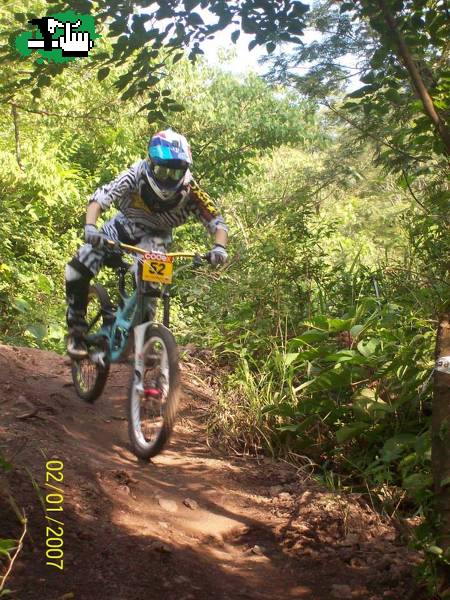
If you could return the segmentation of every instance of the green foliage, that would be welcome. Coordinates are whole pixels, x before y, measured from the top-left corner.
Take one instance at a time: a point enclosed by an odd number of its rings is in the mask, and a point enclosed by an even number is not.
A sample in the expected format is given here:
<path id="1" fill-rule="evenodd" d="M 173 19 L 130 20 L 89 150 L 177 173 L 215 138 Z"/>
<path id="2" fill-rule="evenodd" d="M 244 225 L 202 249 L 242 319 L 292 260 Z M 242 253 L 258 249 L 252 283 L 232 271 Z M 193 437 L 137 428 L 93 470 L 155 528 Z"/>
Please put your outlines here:
<path id="1" fill-rule="evenodd" d="M 99 12 L 89 0 L 73 2 L 53 0 L 50 7 L 56 12 L 78 11 L 86 14 L 86 20 L 95 16 L 97 28 L 104 27 L 108 43 L 96 45 L 96 51 L 91 52 L 89 62 L 92 62 L 100 80 L 106 78 L 112 65 L 119 70 L 126 63 L 126 69 L 115 86 L 123 91 L 122 100 L 146 97 L 147 103 L 142 107 L 148 110 L 148 119 L 157 120 L 169 112 L 178 111 L 179 105 L 167 95 L 159 108 L 157 105 L 161 99 L 159 91 L 154 89 L 166 76 L 166 70 L 183 58 L 183 48 L 189 48 L 189 59 L 194 60 L 204 53 L 200 46 L 201 42 L 233 23 L 240 23 L 242 30 L 256 36 L 249 44 L 249 50 L 256 45 L 265 45 L 267 50 L 272 53 L 278 43 L 287 41 L 299 43 L 304 29 L 304 16 L 309 6 L 298 1 L 288 3 L 280 1 L 260 3 L 253 0 L 241 2 L 206 2 L 196 3 L 177 0 L 156 4 L 147 0 L 134 3 L 133 15 L 128 14 L 127 9 L 118 10 L 115 2 L 104 2 Z M 42 91 L 63 68 L 64 64 L 42 64 L 41 58 L 35 68 L 20 82 L 28 88 L 32 87 L 32 94 L 37 101 L 41 96 Z M 33 16 L 33 8 L 41 8 L 40 15 L 46 14 L 49 8 L 36 0 L 33 6 L 18 6 L 13 15 L 7 15 L 11 43 L 18 36 L 21 43 L 25 45 L 28 34 L 23 33 L 23 24 Z M 0 60 L 17 63 L 17 52 L 10 42 L 0 49 Z M 211 18 L 205 23 L 199 13 L 192 10 L 194 4 L 209 9 Z M 0 83 L 0 92 L 7 96 L 15 91 L 14 81 Z M 237 38 L 235 33 L 231 36 L 234 42 Z"/>
<path id="2" fill-rule="evenodd" d="M 9 559 L 10 553 L 16 549 L 17 545 L 17 541 L 12 539 L 0 539 L 0 554 L 6 555 Z"/>
<path id="3" fill-rule="evenodd" d="M 0 182 L 2 198 L 2 220 L 0 224 L 0 335 L 3 342 L 45 347 L 62 351 L 64 347 L 64 319 L 63 276 L 64 266 L 79 244 L 87 199 L 97 185 L 110 180 L 144 153 L 148 138 L 161 123 L 151 126 L 143 113 L 138 113 L 139 101 L 119 104 L 111 84 L 122 77 L 122 70 L 114 70 L 100 82 L 93 72 L 87 76 L 77 62 L 55 79 L 51 89 L 43 91 L 39 107 L 27 98 L 25 92 L 17 90 L 15 100 L 17 120 L 12 119 L 9 104 L 0 115 L 0 128 L 6 133 L 0 142 L 0 153 L 5 167 Z M 254 75 L 240 81 L 231 75 L 200 65 L 194 68 L 182 60 L 171 72 L 173 96 L 186 106 L 170 124 L 190 137 L 196 159 L 196 174 L 210 192 L 217 195 L 241 188 L 242 176 L 258 168 L 257 161 L 268 149 L 281 143 L 308 143 L 319 136 L 313 113 L 306 103 L 297 101 L 281 89 L 274 91 Z M 181 229 L 179 245 L 190 244 L 200 249 L 205 248 L 205 234 L 201 226 L 191 229 L 191 225 Z M 188 103 L 192 86 L 199 90 L 198 102 Z M 167 90 L 161 89 L 161 97 L 167 97 Z M 101 277 L 107 282 L 111 277 L 105 273 Z M 19 139 L 19 148 L 15 144 L 15 133 Z"/>
<path id="4" fill-rule="evenodd" d="M 257 169 L 258 159 L 269 149 L 283 144 L 310 143 L 320 143 L 321 136 L 313 108 L 282 88 L 270 88 L 261 78 L 250 74 L 240 80 L 226 72 L 220 74 L 205 65 L 193 66 L 185 61 L 177 67 L 170 77 L 172 96 L 185 108 L 171 117 L 170 124 L 183 131 L 192 142 L 192 151 L 196 158 L 195 169 L 197 179 L 215 195 L 238 189 L 244 191 L 241 178 Z M 190 102 L 194 89 L 197 102 Z"/>
<path id="5" fill-rule="evenodd" d="M 448 286 L 443 278 L 444 263 L 432 252 L 437 242 L 444 245 L 445 232 L 438 225 L 440 214 L 424 213 L 402 181 L 373 167 L 368 146 L 351 145 L 352 136 L 341 130 L 341 142 L 311 153 L 285 146 L 276 150 L 260 169 L 244 178 L 245 196 L 231 192 L 223 200 L 232 227 L 233 261 L 219 279 L 197 284 L 185 292 L 181 291 L 180 315 L 187 338 L 215 348 L 232 373 L 223 381 L 221 397 L 210 421 L 211 433 L 223 444 L 241 450 L 306 456 L 315 461 L 317 470 L 336 473 L 344 487 L 368 491 L 390 515 L 398 504 L 427 513 L 431 506 L 429 413 L 435 330 L 434 313 L 447 299 Z M 428 174 L 422 182 L 434 190 L 442 187 L 442 179 L 432 181 Z"/>
<path id="6" fill-rule="evenodd" d="M 172 111 L 178 110 L 179 106 L 169 95 L 162 102 L 158 90 L 152 89 L 166 77 L 168 68 L 183 56 L 182 48 L 189 47 L 192 61 L 202 53 L 201 42 L 233 23 L 240 23 L 241 29 L 253 37 L 248 49 L 263 44 L 271 55 L 280 43 L 296 44 L 293 56 L 286 56 L 285 52 L 274 58 L 272 74 L 283 81 L 292 80 L 306 95 L 322 99 L 345 88 L 345 83 L 351 76 L 351 71 L 360 76 L 364 86 L 351 94 L 344 110 L 357 113 L 358 126 L 364 133 L 377 138 L 386 148 L 380 152 L 380 160 L 393 163 L 399 169 L 405 167 L 405 162 L 425 158 L 432 152 L 439 154 L 449 152 L 450 138 L 448 123 L 449 76 L 446 45 L 449 33 L 449 19 L 442 1 L 435 3 L 385 0 L 376 4 L 366 1 L 337 3 L 330 0 L 322 0 L 308 12 L 309 6 L 300 2 L 225 2 L 201 1 L 200 7 L 209 11 L 208 23 L 192 8 L 195 3 L 176 0 L 162 4 L 143 0 L 135 4 L 132 18 L 124 9 L 118 11 L 115 2 L 104 2 L 97 18 L 107 25 L 108 45 L 91 56 L 100 81 L 107 77 L 111 64 L 116 67 L 127 66 L 116 86 L 123 91 L 122 100 L 147 96 L 148 118 L 155 120 Z M 421 77 L 441 122 L 436 134 L 434 122 L 424 100 L 417 98 L 418 84 L 405 58 L 406 51 L 419 69 Z M 29 78 L 22 81 L 28 86 L 37 83 L 32 92 L 37 100 L 42 90 L 58 72 L 59 65 L 39 66 Z M 301 37 L 307 24 L 322 33 L 323 39 L 304 46 Z M 55 0 L 56 10 L 82 9 L 91 12 L 94 5 L 89 1 L 74 4 Z M 313 63 L 310 71 L 302 77 L 288 71 L 304 62 Z M 340 64 L 349 54 L 359 58 L 358 66 L 350 67 Z M 15 12 L 15 25 L 22 24 L 31 14 L 27 12 Z M 379 126 L 388 111 L 391 117 L 388 128 Z M 2 50 L 4 59 L 14 59 L 7 45 Z M 13 82 L 3 84 L 3 94 L 11 93 Z M 231 33 L 231 39 L 236 42 L 240 30 Z"/>
<path id="7" fill-rule="evenodd" d="M 306 454 L 322 466 L 347 476 L 347 486 L 360 485 L 362 491 L 368 485 L 380 498 L 385 485 L 404 487 L 409 500 L 423 506 L 430 501 L 430 442 L 427 412 L 424 408 L 430 400 L 429 380 L 434 334 L 432 325 L 412 312 L 385 300 L 380 308 L 375 298 L 366 297 L 342 318 L 316 317 L 305 322 L 308 328 L 290 339 L 273 337 L 269 340 L 257 338 L 249 332 L 236 350 L 227 344 L 225 351 L 235 365 L 234 373 L 225 391 L 226 405 L 219 404 L 212 427 L 220 428 L 222 440 L 240 447 L 268 446 L 272 452 L 277 448 L 294 454 Z"/>
<path id="8" fill-rule="evenodd" d="M 102 2 L 98 23 L 102 37 L 89 59 L 64 65 L 31 65 L 12 56 L 11 42 L 23 29 L 24 20 L 49 10 L 44 1 L 18 2 L 15 15 L 0 7 L 1 98 L 0 137 L 2 219 L 0 223 L 0 340 L 63 351 L 64 322 L 63 267 L 79 245 L 86 202 L 93 190 L 143 155 L 149 134 L 169 125 L 185 134 L 192 143 L 197 180 L 218 199 L 231 229 L 230 263 L 220 272 L 181 273 L 175 287 L 173 326 L 180 340 L 214 348 L 224 368 L 220 398 L 211 415 L 210 431 L 222 443 L 242 450 L 289 455 L 294 461 L 306 455 L 325 480 L 366 491 L 391 515 L 398 510 L 430 515 L 430 387 L 436 314 L 448 303 L 448 167 L 441 140 L 425 114 L 377 3 L 320 1 L 307 13 L 301 2 L 212 2 L 204 1 L 136 2 L 134 14 L 112 2 Z M 441 2 L 389 2 L 389 7 L 417 63 L 443 121 L 448 122 L 447 24 Z M 237 20 L 271 56 L 273 86 L 255 75 L 238 78 L 198 60 L 194 65 L 185 59 L 181 47 L 188 43 L 191 59 L 200 56 L 202 40 Z M 205 251 L 205 231 L 190 223 L 176 230 L 176 248 Z M 438 560 L 446 560 L 429 527 L 419 534 L 421 547 Z M 299 41 L 306 23 L 322 33 L 313 43 L 300 46 Z M 354 71 L 361 77 L 362 86 L 344 98 L 347 80 Z M 91 0 L 76 1 L 69 8 L 83 12 L 93 11 Z M 306 61 L 312 66 L 304 78 L 290 69 Z M 280 42 L 295 42 L 294 52 L 275 53 Z M 354 67 L 340 63 L 349 53 L 358 59 Z M 52 2 L 52 12 L 66 9 L 68 3 Z M 103 272 L 100 279 L 111 285 L 111 274 Z M 199 9 L 210 9 L 208 23 Z M 241 29 L 233 29 L 232 38 L 236 43 Z M 316 102 L 324 103 L 329 110 L 317 109 Z"/>
<path id="9" fill-rule="evenodd" d="M 391 169 L 414 169 L 420 161 L 426 162 L 430 155 L 448 153 L 442 135 L 439 135 L 417 92 L 417 87 L 398 47 L 398 38 L 400 34 L 417 67 L 445 130 L 449 130 L 450 107 L 448 101 L 450 91 L 447 42 L 450 31 L 448 15 L 443 2 L 417 2 L 384 0 L 376 3 L 364 0 L 339 3 L 328 0 L 322 0 L 315 4 L 307 16 L 308 25 L 320 33 L 313 42 L 294 48 L 291 53 L 284 52 L 266 60 L 271 66 L 271 79 L 277 81 L 290 81 L 305 95 L 334 108 L 341 117 L 359 130 L 365 140 L 369 136 L 378 141 L 378 159 Z M 348 94 L 342 103 L 343 93 L 356 78 L 361 82 L 360 87 Z M 300 64 L 309 64 L 306 74 L 299 75 L 296 67 Z M 382 3 L 392 16 L 396 34 L 392 29 L 389 19 L 381 7 Z"/>

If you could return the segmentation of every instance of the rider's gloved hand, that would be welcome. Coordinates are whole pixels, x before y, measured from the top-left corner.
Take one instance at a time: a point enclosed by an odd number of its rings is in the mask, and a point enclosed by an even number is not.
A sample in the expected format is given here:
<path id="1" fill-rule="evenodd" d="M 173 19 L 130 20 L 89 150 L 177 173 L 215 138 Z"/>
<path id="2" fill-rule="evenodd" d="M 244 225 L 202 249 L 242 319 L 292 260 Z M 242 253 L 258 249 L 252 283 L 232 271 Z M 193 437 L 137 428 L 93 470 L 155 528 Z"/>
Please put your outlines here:
<path id="1" fill-rule="evenodd" d="M 226 263 L 228 256 L 227 252 L 224 246 L 220 244 L 215 244 L 215 245 L 209 254 L 210 256 L 210 263 L 214 266 L 222 265 Z"/>
<path id="2" fill-rule="evenodd" d="M 93 248 L 101 249 L 104 244 L 104 240 L 101 233 L 100 233 L 95 225 L 91 224 L 87 224 L 85 227 L 85 241 L 93 246 Z"/>

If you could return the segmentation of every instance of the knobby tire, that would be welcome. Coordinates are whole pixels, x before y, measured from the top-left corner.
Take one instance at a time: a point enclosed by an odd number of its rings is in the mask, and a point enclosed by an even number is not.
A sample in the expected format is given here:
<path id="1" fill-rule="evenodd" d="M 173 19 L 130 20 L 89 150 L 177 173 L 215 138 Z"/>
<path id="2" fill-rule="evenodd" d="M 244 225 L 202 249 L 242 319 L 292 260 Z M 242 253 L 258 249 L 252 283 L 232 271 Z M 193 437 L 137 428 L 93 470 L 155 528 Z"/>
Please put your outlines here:
<path id="1" fill-rule="evenodd" d="M 174 428 L 180 392 L 180 376 L 177 345 L 171 332 L 164 325 L 150 325 L 147 331 L 146 340 L 143 350 L 144 364 L 150 361 L 150 357 L 155 356 L 154 347 L 159 342 L 165 350 L 167 356 L 168 374 L 167 380 L 168 387 L 161 410 L 160 420 L 162 421 L 156 434 L 150 438 L 146 438 L 142 428 L 143 422 L 141 412 L 144 400 L 135 389 L 136 381 L 133 373 L 128 398 L 128 420 L 129 436 L 133 450 L 137 457 L 145 460 L 153 457 L 160 453 L 167 443 Z M 144 367 L 144 386 L 146 370 Z"/>
<path id="2" fill-rule="evenodd" d="M 107 352 L 105 354 L 105 365 L 103 368 L 100 364 L 92 362 L 89 357 L 79 360 L 71 359 L 71 365 L 72 377 L 76 392 L 79 397 L 87 402 L 92 403 L 102 394 L 104 388 L 109 374 L 110 364 Z M 94 299 L 98 300 L 99 306 L 103 309 L 110 307 L 110 302 L 108 294 L 105 288 L 99 284 L 90 285 L 89 296 L 89 303 Z M 87 387 L 83 385 L 81 368 L 86 370 L 92 368 L 92 380 Z M 107 343 L 105 339 L 105 346 L 97 349 L 105 351 Z M 88 321 L 88 326 L 92 324 Z"/>

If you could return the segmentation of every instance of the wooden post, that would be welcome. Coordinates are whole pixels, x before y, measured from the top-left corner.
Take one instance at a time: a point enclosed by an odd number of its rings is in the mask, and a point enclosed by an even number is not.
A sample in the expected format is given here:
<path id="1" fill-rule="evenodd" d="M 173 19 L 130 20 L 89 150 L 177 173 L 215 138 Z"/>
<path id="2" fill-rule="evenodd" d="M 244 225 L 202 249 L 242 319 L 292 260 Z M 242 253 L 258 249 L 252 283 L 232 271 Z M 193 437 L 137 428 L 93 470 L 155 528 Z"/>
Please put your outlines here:
<path id="1" fill-rule="evenodd" d="M 431 436 L 432 450 L 432 468 L 435 498 L 435 507 L 438 519 L 438 544 L 445 552 L 450 550 L 450 374 L 434 371 L 434 391 Z M 436 343 L 436 359 L 450 356 L 450 313 L 440 314 Z M 442 590 L 450 587 L 450 567 L 443 566 L 440 573 Z"/>

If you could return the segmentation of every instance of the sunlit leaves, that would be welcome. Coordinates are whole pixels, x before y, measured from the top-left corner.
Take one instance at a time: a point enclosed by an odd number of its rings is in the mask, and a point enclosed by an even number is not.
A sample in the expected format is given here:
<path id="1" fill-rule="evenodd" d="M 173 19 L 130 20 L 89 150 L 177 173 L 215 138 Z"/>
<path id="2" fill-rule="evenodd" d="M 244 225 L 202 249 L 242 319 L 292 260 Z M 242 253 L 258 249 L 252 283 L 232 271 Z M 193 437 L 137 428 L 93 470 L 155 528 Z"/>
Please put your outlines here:
<path id="1" fill-rule="evenodd" d="M 420 147 L 425 154 L 444 153 L 444 145 L 440 140 L 429 116 L 425 116 L 428 134 L 416 143 L 414 123 L 425 115 L 423 104 L 416 102 L 417 92 L 398 49 L 398 43 L 377 3 L 362 0 L 358 2 L 317 3 L 307 16 L 310 26 L 322 33 L 314 42 L 292 49 L 292 54 L 278 55 L 270 61 L 273 66 L 271 76 L 282 81 L 290 79 L 300 92 L 331 104 L 340 96 L 349 82 L 354 90 L 358 75 L 361 82 L 367 84 L 350 94 L 350 101 L 339 107 L 342 115 L 349 109 L 352 113 L 351 121 L 362 133 L 389 142 L 384 147 L 378 146 L 377 153 L 379 161 L 393 169 L 402 170 L 407 162 L 416 159 L 416 147 Z M 448 99 L 450 95 L 450 83 L 445 80 L 446 62 L 445 57 L 446 45 L 450 32 L 448 18 L 440 6 L 427 3 L 389 3 L 398 29 L 418 64 L 420 73 L 437 109 L 448 128 Z M 297 71 L 296 66 L 311 63 L 307 74 Z"/>
<path id="2" fill-rule="evenodd" d="M 17 546 L 17 541 L 13 539 L 0 539 L 0 554 L 6 555 L 6 556 L 10 557 L 10 553 L 14 551 Z"/>
<path id="3" fill-rule="evenodd" d="M 35 323 L 27 326 L 26 331 L 30 333 L 38 342 L 42 342 L 47 333 L 47 326 L 42 323 Z"/>

